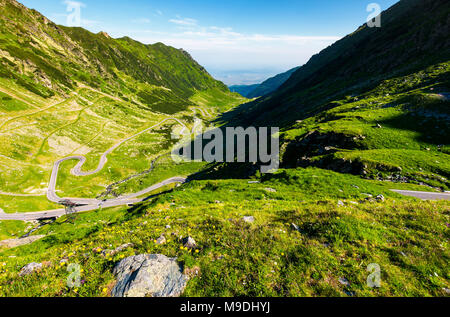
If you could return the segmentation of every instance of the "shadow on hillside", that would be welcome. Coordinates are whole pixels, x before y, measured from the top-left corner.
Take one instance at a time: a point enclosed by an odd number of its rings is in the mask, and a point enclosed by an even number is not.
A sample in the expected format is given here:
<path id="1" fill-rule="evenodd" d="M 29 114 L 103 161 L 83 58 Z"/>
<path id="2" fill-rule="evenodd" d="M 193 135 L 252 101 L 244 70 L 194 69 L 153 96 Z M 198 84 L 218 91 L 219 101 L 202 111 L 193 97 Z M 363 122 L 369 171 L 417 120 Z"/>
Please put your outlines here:
<path id="1" fill-rule="evenodd" d="M 210 163 L 201 171 L 190 176 L 189 175 L 188 181 L 201 180 L 233 179 L 247 179 L 255 175 L 259 169 L 259 167 L 257 164 L 249 163 Z"/>
<path id="2" fill-rule="evenodd" d="M 402 114 L 384 121 L 379 122 L 382 126 L 384 125 L 394 129 L 413 131 L 419 134 L 415 137 L 416 141 L 426 143 L 438 145 L 450 145 L 450 140 L 448 137 L 450 134 L 450 112 L 446 109 L 450 109 L 450 102 L 444 101 L 439 104 L 428 107 L 415 107 L 408 109 Z"/>

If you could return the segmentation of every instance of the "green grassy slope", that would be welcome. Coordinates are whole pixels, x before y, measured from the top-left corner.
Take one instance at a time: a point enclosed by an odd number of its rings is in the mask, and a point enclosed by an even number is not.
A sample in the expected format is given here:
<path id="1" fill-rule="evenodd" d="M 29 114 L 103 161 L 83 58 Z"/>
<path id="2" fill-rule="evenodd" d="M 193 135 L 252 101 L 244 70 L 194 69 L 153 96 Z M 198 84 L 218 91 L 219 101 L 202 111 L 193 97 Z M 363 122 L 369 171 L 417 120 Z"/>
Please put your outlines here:
<path id="1" fill-rule="evenodd" d="M 447 267 L 450 256 L 448 246 L 449 204 L 444 202 L 425 202 L 403 197 L 389 191 L 389 183 L 366 180 L 357 177 L 314 168 L 294 170 L 280 170 L 277 174 L 245 180 L 204 180 L 194 181 L 158 198 L 130 209 L 110 209 L 63 218 L 35 232 L 48 237 L 29 245 L 0 252 L 0 296 L 108 296 L 114 282 L 112 271 L 115 263 L 128 256 L 145 253 L 158 253 L 177 258 L 187 272 L 198 271 L 198 276 L 192 276 L 184 295 L 191 296 L 444 296 L 450 284 Z M 81 266 L 82 287 L 68 288 L 65 282 L 68 276 L 67 264 L 76 263 Z M 376 262 L 381 268 L 381 289 L 367 287 L 367 266 Z M 22 266 L 33 261 L 45 263 L 45 267 L 38 273 L 20 278 L 16 277 Z M 183 247 L 181 237 L 192 236 L 197 241 L 197 249 L 189 251 Z M 102 255 L 102 251 L 114 249 L 126 242 L 134 245 L 113 256 Z M 168 243 L 159 246 L 155 241 L 163 233 Z M 254 216 L 255 222 L 250 224 L 243 222 L 243 216 Z M 386 198 L 386 202 L 377 202 L 374 197 L 382 193 Z M 404 188 L 417 189 L 422 187 L 409 185 Z"/>
<path id="2" fill-rule="evenodd" d="M 283 160 L 284 165 L 292 167 L 313 165 L 332 169 L 338 171 L 357 174 L 368 178 L 389 180 L 396 182 L 410 182 L 427 185 L 449 191 L 450 164 L 449 145 L 450 124 L 449 100 L 438 91 L 447 91 L 450 86 L 450 64 L 446 62 L 407 76 L 395 78 L 385 81 L 374 89 L 360 95 L 335 101 L 332 109 L 320 113 L 297 123 L 283 132 L 284 151 Z"/>
<path id="3" fill-rule="evenodd" d="M 234 107 L 246 100 L 237 94 L 232 94 L 224 84 L 212 78 L 186 51 L 159 44 L 145 45 L 128 38 L 112 39 L 105 33 L 94 34 L 81 28 L 70 28 L 56 25 L 36 11 L 27 8 L 14 0 L 0 0 L 0 173 L 0 207 L 6 212 L 35 211 L 58 208 L 55 204 L 49 203 L 44 196 L 54 161 L 67 156 L 84 155 L 88 159 L 82 170 L 88 171 L 95 168 L 101 155 L 112 146 L 166 119 L 177 118 L 190 129 L 196 116 L 207 123 L 221 112 Z M 67 195 L 95 197 L 105 191 L 106 186 L 126 179 L 149 169 L 152 161 L 161 155 L 169 152 L 175 141 L 170 138 L 171 129 L 178 125 L 174 120 L 125 143 L 108 157 L 108 163 L 101 172 L 91 177 L 81 178 L 70 175 L 70 169 L 77 163 L 71 160 L 63 165 L 58 184 L 61 196 Z M 116 194 L 138 191 L 155 178 L 141 180 L 138 176 L 133 178 L 134 183 L 126 184 Z M 166 172 L 161 177 L 179 172 L 185 176 L 199 167 L 194 164 L 188 164 L 184 167 L 165 166 Z"/>
<path id="4" fill-rule="evenodd" d="M 450 9 L 449 1 L 441 0 L 403 0 L 382 13 L 382 28 L 370 28 L 365 24 L 357 30 L 311 58 L 309 62 L 296 71 L 282 87 L 272 94 L 240 107 L 225 117 L 231 120 L 238 120 L 243 124 L 274 125 L 285 126 L 330 108 L 328 103 L 348 95 L 357 95 L 376 86 L 384 80 L 410 74 L 450 59 L 450 42 L 447 35 L 450 31 L 448 20 Z"/>
<path id="5" fill-rule="evenodd" d="M 449 246 L 450 206 L 448 202 L 423 201 L 395 194 L 391 189 L 433 191 L 449 189 L 449 101 L 443 93 L 449 91 L 449 64 L 437 50 L 447 45 L 431 37 L 421 53 L 410 49 L 398 23 L 406 17 L 422 16 L 420 12 L 412 12 L 406 4 L 429 13 L 439 10 L 428 2 L 424 10 L 417 1 L 402 1 L 389 12 L 400 20 L 391 21 L 389 37 L 380 30 L 361 30 L 354 40 L 373 32 L 385 47 L 392 47 L 395 60 L 389 58 L 389 51 L 376 51 L 369 56 L 364 45 L 348 52 L 356 65 L 344 63 L 341 69 L 331 69 L 329 80 L 320 70 L 339 47 L 354 44 L 351 37 L 318 57 L 297 76 L 311 72 L 311 80 L 323 79 L 329 86 L 316 98 L 323 86 L 296 89 L 309 106 L 292 108 L 289 103 L 279 103 L 280 110 L 246 106 L 220 117 L 216 122 L 223 122 L 241 113 L 246 123 L 282 125 L 282 168 L 276 174 L 260 176 L 255 167 L 246 165 L 189 163 L 176 166 L 163 157 L 153 172 L 114 187 L 119 192 L 129 192 L 175 174 L 192 175 L 189 183 L 132 208 L 116 208 L 64 217 L 35 231 L 47 237 L 29 245 L 0 251 L 0 296 L 109 296 L 114 283 L 113 268 L 124 257 L 143 253 L 160 254 L 177 258 L 188 274 L 199 271 L 192 276 L 183 295 L 192 296 L 448 296 L 450 287 L 448 264 L 450 257 Z M 78 143 L 72 153 L 88 151 L 88 167 L 94 167 L 101 152 L 114 142 L 139 130 L 143 122 L 150 123 L 169 116 L 148 109 L 139 101 L 116 100 L 91 89 L 83 88 L 60 105 L 62 112 L 32 114 L 49 101 L 24 92 L 22 86 L 10 85 L 7 93 L 21 96 L 14 102 L 24 108 L 24 117 L 2 122 L 15 144 L 10 151 L 15 156 L 8 158 L 0 156 L 1 166 L 8 166 L 8 185 L 11 190 L 29 188 L 45 173 L 56 155 L 53 151 L 66 151 L 59 144 L 67 141 L 66 136 Z M 66 194 L 97 195 L 108 183 L 146 168 L 150 161 L 167 150 L 167 139 L 171 126 L 166 126 L 123 145 L 100 174 L 77 180 L 68 174 L 73 163 L 64 163 L 58 187 Z M 175 114 L 191 127 L 193 112 L 205 119 L 242 100 L 216 86 L 195 92 L 187 98 L 196 105 Z M 374 72 L 374 81 L 355 90 L 355 78 L 371 81 L 357 72 L 363 60 L 373 61 L 377 58 L 396 67 L 386 71 Z M 80 264 L 83 284 L 78 288 L 67 288 L 67 264 Z M 1 222 L 0 233 L 3 238 L 19 237 L 25 230 L 19 223 Z M 377 263 L 381 270 L 381 288 L 372 288 L 367 285 L 368 265 Z M 31 276 L 18 277 L 21 268 L 31 262 L 43 262 L 44 268 Z M 28 126 L 41 126 L 41 121 L 54 122 L 42 136 L 26 133 Z M 419 36 L 420 28 L 437 30 L 426 19 L 421 26 L 406 25 L 422 44 L 428 40 Z M 335 78 L 347 70 L 349 89 L 336 94 L 339 85 L 347 86 Z M 190 251 L 183 247 L 182 237 L 193 236 L 198 247 Z M 442 16 L 448 12 L 444 2 L 433 1 L 441 6 L 435 22 L 442 29 Z M 126 243 L 134 243 L 131 247 L 111 257 L 107 251 Z M 295 103 L 300 99 L 284 91 L 292 83 L 278 92 Z M 42 142 L 50 130 L 60 142 Z M 409 63 L 404 52 L 416 54 L 416 63 Z M 159 246 L 155 240 L 164 234 L 168 242 Z M 59 131 L 59 126 L 73 123 L 74 129 Z M 254 223 L 243 222 L 243 216 L 254 216 Z M 42 203 L 32 196 L 27 203 Z M 259 105 L 274 97 L 269 97 L 253 104 Z M 99 36 L 94 41 L 110 41 Z M 121 72 L 125 79 L 132 76 Z M 408 62 L 413 68 L 403 68 Z"/>

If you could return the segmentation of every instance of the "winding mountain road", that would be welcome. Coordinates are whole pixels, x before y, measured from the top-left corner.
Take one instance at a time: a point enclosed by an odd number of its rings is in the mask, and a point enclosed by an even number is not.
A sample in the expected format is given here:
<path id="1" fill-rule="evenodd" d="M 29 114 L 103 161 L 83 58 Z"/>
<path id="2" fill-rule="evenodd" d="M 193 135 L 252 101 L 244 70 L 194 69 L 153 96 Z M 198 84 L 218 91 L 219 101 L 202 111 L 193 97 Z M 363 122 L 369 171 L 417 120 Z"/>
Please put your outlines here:
<path id="1" fill-rule="evenodd" d="M 61 159 L 55 162 L 53 168 L 47 193 L 47 199 L 52 202 L 59 203 L 65 200 L 69 200 L 79 206 L 74 208 L 74 212 L 91 211 L 96 209 L 134 204 L 145 200 L 145 198 L 136 198 L 168 185 L 176 183 L 182 183 L 186 182 L 186 178 L 182 177 L 172 177 L 149 187 L 136 193 L 110 200 L 102 200 L 86 198 L 61 198 L 56 193 L 56 184 L 60 166 L 63 162 L 71 160 L 79 160 L 78 164 L 71 170 L 71 174 L 75 176 L 87 176 L 95 174 L 101 171 L 107 162 L 107 156 L 124 143 L 165 123 L 172 120 L 175 121 L 187 129 L 186 125 L 177 118 L 167 118 L 157 124 L 127 138 L 119 142 L 104 152 L 99 161 L 97 168 L 88 172 L 83 172 L 82 167 L 86 161 L 85 156 L 72 156 Z M 65 209 L 59 209 L 47 211 L 7 214 L 0 209 L 0 220 L 21 220 L 25 221 L 36 220 L 59 217 L 65 214 Z M 23 194 L 16 194 L 15 196 L 19 197 Z"/>
<path id="2" fill-rule="evenodd" d="M 418 198 L 424 200 L 450 200 L 450 193 L 446 193 L 428 192 L 417 191 L 397 190 L 390 190 L 392 191 L 405 196 L 413 197 Z"/>

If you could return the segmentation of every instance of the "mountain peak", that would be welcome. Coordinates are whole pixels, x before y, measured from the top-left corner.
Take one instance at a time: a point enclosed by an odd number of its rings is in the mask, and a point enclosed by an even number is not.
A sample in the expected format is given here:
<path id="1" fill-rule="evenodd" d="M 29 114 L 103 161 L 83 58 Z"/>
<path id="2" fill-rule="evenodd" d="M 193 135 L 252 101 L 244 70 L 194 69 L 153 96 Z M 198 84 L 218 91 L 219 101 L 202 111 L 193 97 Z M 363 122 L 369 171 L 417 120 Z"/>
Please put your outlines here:
<path id="1" fill-rule="evenodd" d="M 107 32 L 103 31 L 99 32 L 98 34 L 103 36 L 109 39 L 111 39 L 111 37 Z"/>

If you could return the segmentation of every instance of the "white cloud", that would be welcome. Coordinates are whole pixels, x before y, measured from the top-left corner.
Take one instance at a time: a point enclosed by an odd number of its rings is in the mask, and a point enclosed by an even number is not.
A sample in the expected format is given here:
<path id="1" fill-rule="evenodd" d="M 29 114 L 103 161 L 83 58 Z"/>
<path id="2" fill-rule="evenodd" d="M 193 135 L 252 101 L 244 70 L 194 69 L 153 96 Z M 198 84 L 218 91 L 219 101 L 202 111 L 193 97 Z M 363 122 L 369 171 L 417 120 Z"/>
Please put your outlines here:
<path id="1" fill-rule="evenodd" d="M 139 19 L 134 19 L 131 21 L 132 23 L 141 24 L 147 24 L 151 22 L 151 20 L 147 18 L 137 18 Z"/>
<path id="2" fill-rule="evenodd" d="M 193 26 L 197 25 L 197 20 L 190 18 L 182 18 L 178 17 L 177 19 L 170 19 L 169 22 L 179 25 L 189 26 Z"/>
<path id="3" fill-rule="evenodd" d="M 187 50 L 197 61 L 208 69 L 219 79 L 224 80 L 227 84 L 246 83 L 254 83 L 259 82 L 271 76 L 294 67 L 302 65 L 308 61 L 310 57 L 341 38 L 337 36 L 306 36 L 291 34 L 250 34 L 238 32 L 229 27 L 211 26 L 202 26 L 196 19 L 176 17 L 168 21 L 177 25 L 172 32 L 168 31 L 161 33 L 140 31 L 135 33 L 136 39 L 145 43 L 163 42 L 168 45 Z"/>

